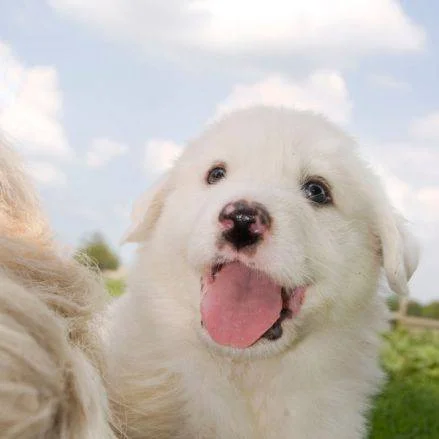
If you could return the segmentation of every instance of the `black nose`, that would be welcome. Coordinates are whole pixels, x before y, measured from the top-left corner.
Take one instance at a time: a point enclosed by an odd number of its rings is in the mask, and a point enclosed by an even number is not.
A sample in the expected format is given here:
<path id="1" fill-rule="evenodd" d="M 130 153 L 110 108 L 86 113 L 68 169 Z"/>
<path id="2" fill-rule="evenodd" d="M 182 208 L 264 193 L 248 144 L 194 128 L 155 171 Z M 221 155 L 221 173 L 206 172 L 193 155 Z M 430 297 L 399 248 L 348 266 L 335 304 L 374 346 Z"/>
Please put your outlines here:
<path id="1" fill-rule="evenodd" d="M 255 203 L 251 204 L 245 201 L 240 201 L 227 204 L 222 210 L 219 216 L 219 221 L 222 227 L 224 239 L 231 244 L 238 250 L 257 243 L 262 239 L 264 234 L 268 228 L 270 223 L 270 219 L 267 211 L 262 205 Z"/>

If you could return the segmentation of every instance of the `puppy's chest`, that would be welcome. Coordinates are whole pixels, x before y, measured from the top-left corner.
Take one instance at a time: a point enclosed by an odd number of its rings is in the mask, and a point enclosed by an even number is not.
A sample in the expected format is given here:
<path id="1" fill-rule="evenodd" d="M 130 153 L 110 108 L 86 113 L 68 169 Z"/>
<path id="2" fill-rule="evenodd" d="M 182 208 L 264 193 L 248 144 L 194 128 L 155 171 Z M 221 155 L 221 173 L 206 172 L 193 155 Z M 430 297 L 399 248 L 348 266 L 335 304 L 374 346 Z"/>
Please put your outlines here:
<path id="1" fill-rule="evenodd" d="M 246 367 L 234 369 L 236 376 L 230 380 L 230 385 L 234 385 L 242 395 L 242 399 L 249 411 L 253 424 L 256 428 L 257 432 L 257 437 L 270 439 L 278 438 L 295 437 L 290 435 L 293 427 L 297 422 L 297 418 L 304 415 L 297 395 L 300 391 L 301 384 L 290 374 L 286 373 L 281 366 L 272 366 L 259 371 L 250 369 Z"/>
<path id="2" fill-rule="evenodd" d="M 200 438 L 215 437 L 219 439 L 234 438 L 244 438 L 265 439 L 291 437 L 287 432 L 291 432 L 298 419 L 302 416 L 300 403 L 294 395 L 294 379 L 280 376 L 278 368 L 262 370 L 256 370 L 251 366 L 240 365 L 221 370 L 221 374 L 213 374 L 202 381 L 202 387 L 191 396 L 189 404 L 194 420 L 193 427 Z M 196 387 L 193 382 L 189 386 L 193 391 Z M 200 431 L 200 425 L 205 431 Z M 199 419 L 205 420 L 200 424 Z"/>

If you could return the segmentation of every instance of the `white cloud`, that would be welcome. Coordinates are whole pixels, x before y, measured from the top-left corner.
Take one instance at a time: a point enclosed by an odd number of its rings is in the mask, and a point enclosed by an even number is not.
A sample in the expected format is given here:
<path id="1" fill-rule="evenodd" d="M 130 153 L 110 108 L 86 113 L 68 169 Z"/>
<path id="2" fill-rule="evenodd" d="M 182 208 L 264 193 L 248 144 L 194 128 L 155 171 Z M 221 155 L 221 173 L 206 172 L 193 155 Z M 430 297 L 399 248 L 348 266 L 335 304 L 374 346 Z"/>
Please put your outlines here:
<path id="1" fill-rule="evenodd" d="M 409 221 L 415 234 L 421 242 L 421 258 L 419 267 L 411 283 L 411 290 L 413 298 L 425 302 L 438 299 L 436 286 L 439 237 L 439 175 L 437 171 L 437 163 L 439 163 L 439 152 L 436 148 L 409 143 L 380 144 L 370 145 L 362 150 L 377 171 L 393 204 Z"/>
<path id="2" fill-rule="evenodd" d="M 422 187 L 419 189 L 405 180 L 404 181 L 391 173 L 384 167 L 379 167 L 378 171 L 383 181 L 385 187 L 394 205 L 411 223 L 411 229 L 420 243 L 421 251 L 421 257 L 418 269 L 414 277 L 411 282 L 411 294 L 415 299 L 423 302 L 427 302 L 438 299 L 436 286 L 437 270 L 437 250 L 439 243 L 439 183 L 433 187 Z"/>
<path id="3" fill-rule="evenodd" d="M 86 162 L 87 166 L 94 168 L 102 167 L 109 163 L 110 161 L 127 153 L 129 149 L 126 145 L 110 140 L 106 138 L 97 138 L 92 141 L 90 149 L 87 153 L 86 158 Z"/>
<path id="4" fill-rule="evenodd" d="M 418 198 L 425 208 L 425 213 L 428 221 L 432 222 L 436 220 L 439 224 L 439 185 L 435 187 L 425 187 L 418 191 Z"/>
<path id="5" fill-rule="evenodd" d="M 209 45 L 223 49 L 244 50 L 247 46 L 277 47 L 288 51 L 289 44 L 308 51 L 316 46 L 323 48 L 343 48 L 350 43 L 362 50 L 391 49 L 416 49 L 421 43 L 422 37 L 418 30 L 410 22 L 397 1 L 381 0 L 372 0 L 367 2 L 360 0 L 352 1 L 348 3 L 342 0 L 328 2 L 324 0 L 295 1 L 289 0 L 273 0 L 269 3 L 250 0 L 241 0 L 239 3 L 233 0 L 205 0 L 192 3 L 194 11 L 203 12 L 209 19 L 202 34 Z"/>
<path id="6" fill-rule="evenodd" d="M 375 170 L 381 179 L 387 193 L 394 207 L 405 216 L 413 221 L 413 216 L 417 209 L 418 202 L 416 198 L 415 190 L 407 183 L 391 173 L 388 169 L 382 166 L 375 166 Z"/>
<path id="7" fill-rule="evenodd" d="M 58 82 L 57 71 L 51 66 L 41 66 L 27 67 L 13 55 L 11 49 L 5 44 L 0 41 L 0 129 L 10 141 L 25 153 L 63 158 L 72 156 L 72 151 L 68 143 L 61 121 L 62 97 Z"/>
<path id="8" fill-rule="evenodd" d="M 179 156 L 183 150 L 182 146 L 168 140 L 158 139 L 152 139 L 145 144 L 144 168 L 149 175 L 157 175 L 169 169 Z"/>
<path id="9" fill-rule="evenodd" d="M 27 172 L 34 180 L 36 182 L 43 186 L 48 186 L 52 187 L 61 186 L 65 185 L 67 179 L 65 174 L 57 167 L 52 164 L 47 162 L 37 161 L 30 161 L 25 164 Z"/>
<path id="10" fill-rule="evenodd" d="M 321 70 L 313 73 L 303 81 L 291 81 L 280 75 L 271 75 L 260 81 L 252 84 L 240 84 L 236 85 L 229 96 L 217 106 L 215 114 L 216 118 L 232 110 L 247 107 L 258 104 L 272 105 L 290 107 L 303 110 L 311 110 L 322 113 L 338 123 L 345 123 L 349 121 L 352 106 L 344 79 L 339 73 L 334 71 Z"/>
<path id="11" fill-rule="evenodd" d="M 369 77 L 369 81 L 374 84 L 380 87 L 397 90 L 404 91 L 410 90 L 411 88 L 410 84 L 406 82 L 393 77 L 391 75 L 379 74 L 370 74 Z"/>
<path id="12" fill-rule="evenodd" d="M 439 185 L 438 167 L 439 159 L 439 149 L 432 145 L 427 145 L 413 141 L 370 144 L 364 150 L 373 161 L 383 165 L 395 176 L 404 181 L 408 182 L 416 188 Z"/>
<path id="13" fill-rule="evenodd" d="M 268 2 L 249 0 L 123 0 L 95 0 L 91 7 L 89 0 L 47 0 L 50 5 L 64 15 L 87 23 L 114 37 L 132 41 L 150 50 L 165 47 L 179 53 L 184 49 L 224 55 L 248 55 L 278 57 L 286 57 L 296 54 L 320 57 L 329 53 L 357 55 L 380 52 L 416 51 L 423 47 L 425 38 L 424 31 L 409 18 L 398 0 L 334 0 L 330 1 L 324 0 L 272 0 Z"/>
<path id="14" fill-rule="evenodd" d="M 378 167 L 377 171 L 381 178 L 388 194 L 394 206 L 401 212 L 411 221 L 421 228 L 422 225 L 439 222 L 439 185 L 430 187 L 428 186 L 417 188 L 410 184 L 405 180 L 400 179 L 389 171 L 384 167 Z"/>
<path id="15" fill-rule="evenodd" d="M 422 140 L 426 140 L 439 141 L 439 111 L 434 111 L 421 118 L 414 120 L 410 128 L 410 131 L 413 136 Z"/>
<path id="16" fill-rule="evenodd" d="M 114 205 L 113 205 L 111 209 L 112 213 L 121 219 L 125 220 L 123 221 L 128 221 L 130 217 L 132 208 L 131 203 L 119 203 Z"/>
<path id="17" fill-rule="evenodd" d="M 78 218 L 85 220 L 89 223 L 98 223 L 103 220 L 102 212 L 95 208 L 88 207 L 84 205 L 73 204 L 68 208 L 68 212 Z"/>

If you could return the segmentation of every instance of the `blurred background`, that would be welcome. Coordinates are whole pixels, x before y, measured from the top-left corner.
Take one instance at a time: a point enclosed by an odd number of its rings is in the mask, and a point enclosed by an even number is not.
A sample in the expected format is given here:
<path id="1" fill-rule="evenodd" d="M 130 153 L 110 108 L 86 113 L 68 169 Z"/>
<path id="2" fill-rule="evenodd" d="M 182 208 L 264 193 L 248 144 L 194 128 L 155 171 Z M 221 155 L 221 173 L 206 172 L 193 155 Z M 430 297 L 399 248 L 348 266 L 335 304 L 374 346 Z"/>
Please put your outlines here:
<path id="1" fill-rule="evenodd" d="M 393 324 L 398 328 L 384 336 L 383 363 L 391 379 L 371 415 L 372 438 L 439 438 L 439 339 L 435 319 L 439 319 L 439 86 L 439 3 L 434 0 L 349 0 L 269 0 L 0 0 L 0 133 L 24 155 L 27 169 L 39 188 L 45 206 L 59 238 L 69 252 L 86 251 L 104 272 L 111 294 L 122 294 L 127 267 L 133 256 L 133 247 L 118 248 L 119 239 L 128 225 L 131 203 L 179 156 L 186 142 L 200 131 L 205 124 L 231 110 L 255 104 L 275 104 L 322 112 L 358 139 L 362 153 L 378 171 L 395 206 L 409 219 L 423 246 L 421 264 L 411 284 L 412 295 L 401 311 L 419 320 L 411 320 L 394 313 Z M 400 304 L 391 296 L 388 304 L 396 312 Z"/>

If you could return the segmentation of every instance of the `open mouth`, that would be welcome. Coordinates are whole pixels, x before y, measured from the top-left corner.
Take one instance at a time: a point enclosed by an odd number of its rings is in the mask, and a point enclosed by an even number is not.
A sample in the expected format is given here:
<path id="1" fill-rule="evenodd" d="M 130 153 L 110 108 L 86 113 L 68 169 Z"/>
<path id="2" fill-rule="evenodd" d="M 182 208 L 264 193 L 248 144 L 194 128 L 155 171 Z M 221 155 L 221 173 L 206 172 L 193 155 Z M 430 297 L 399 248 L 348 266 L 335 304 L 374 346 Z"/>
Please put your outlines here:
<path id="1" fill-rule="evenodd" d="M 202 288 L 201 309 L 202 323 L 212 339 L 218 344 L 238 348 L 246 348 L 251 346 L 261 339 L 276 340 L 282 337 L 283 331 L 282 324 L 286 319 L 290 319 L 299 313 L 304 299 L 305 287 L 287 288 L 277 284 L 265 273 L 249 267 L 238 261 L 213 265 L 202 278 Z"/>

